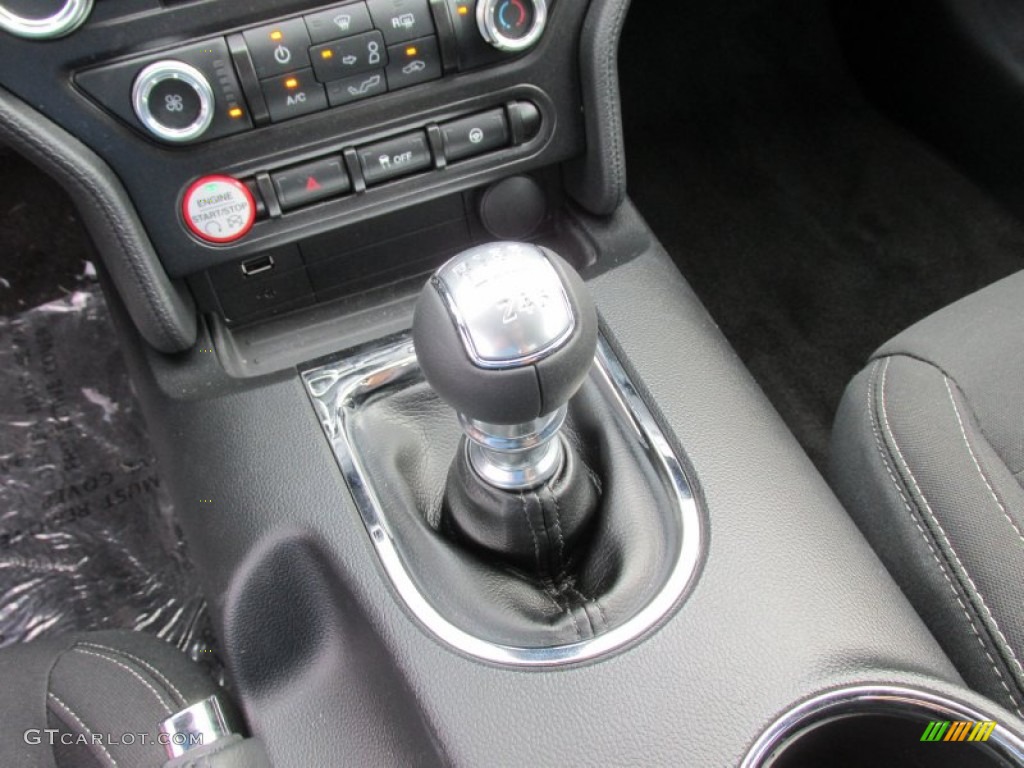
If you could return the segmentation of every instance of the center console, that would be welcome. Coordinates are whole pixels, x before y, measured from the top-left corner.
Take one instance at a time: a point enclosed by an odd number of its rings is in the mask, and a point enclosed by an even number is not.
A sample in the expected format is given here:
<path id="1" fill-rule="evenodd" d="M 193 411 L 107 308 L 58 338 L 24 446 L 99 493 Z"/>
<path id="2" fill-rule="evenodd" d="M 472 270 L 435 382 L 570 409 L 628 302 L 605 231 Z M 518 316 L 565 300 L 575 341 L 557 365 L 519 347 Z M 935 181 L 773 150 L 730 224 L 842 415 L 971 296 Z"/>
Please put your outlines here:
<path id="1" fill-rule="evenodd" d="M 202 576 L 240 707 L 275 765 L 803 765 L 912 765 L 932 720 L 997 722 L 988 740 L 952 745 L 950 764 L 1011 765 L 1024 758 L 1024 725 L 1015 714 L 969 691 L 625 195 L 615 56 L 626 0 L 374 0 L 321 4 L 298 0 L 102 0 L 41 6 L 0 0 L 0 136 L 59 179 L 76 199 L 102 260 L 123 345 L 193 560 Z M 883 739 L 910 739 L 891 755 L 876 747 Z"/>

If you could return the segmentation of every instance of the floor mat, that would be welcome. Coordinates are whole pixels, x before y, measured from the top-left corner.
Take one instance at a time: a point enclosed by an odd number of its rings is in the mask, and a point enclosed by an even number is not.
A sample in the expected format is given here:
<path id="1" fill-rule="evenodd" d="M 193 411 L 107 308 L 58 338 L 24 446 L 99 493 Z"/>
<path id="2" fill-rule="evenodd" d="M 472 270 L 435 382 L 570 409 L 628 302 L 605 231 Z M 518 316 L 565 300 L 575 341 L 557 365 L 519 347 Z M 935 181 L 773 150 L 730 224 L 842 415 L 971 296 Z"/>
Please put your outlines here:
<path id="1" fill-rule="evenodd" d="M 630 195 L 792 430 L 819 467 L 825 466 L 831 421 L 845 385 L 879 344 L 925 315 L 1024 266 L 1024 228 L 986 194 L 916 139 L 882 117 L 868 104 L 849 75 L 835 39 L 827 4 L 809 0 L 742 0 L 733 4 L 685 1 L 671 5 L 635 3 L 628 19 L 621 50 L 623 100 Z"/>
<path id="2" fill-rule="evenodd" d="M 215 650 L 210 617 L 157 468 L 93 266 L 81 258 L 85 241 L 72 212 L 51 224 L 52 231 L 41 239 L 1 239 L 6 257 L 0 267 L 0 285 L 7 293 L 0 316 L 0 647 L 72 631 L 119 628 L 150 632 L 185 650 L 223 684 L 224 672 Z M 21 160 L 0 158 L 19 170 L 30 204 L 40 189 L 56 195 L 52 210 L 63 211 L 66 203 L 48 181 L 26 169 Z M 10 234 L 17 219 L 31 220 L 40 209 L 23 201 L 0 211 L 0 233 Z M 63 297 L 20 312 L 26 298 L 43 299 L 55 295 Z M 63 251 L 55 260 L 47 260 L 46 246 Z"/>
<path id="3" fill-rule="evenodd" d="M 65 295 L 81 285 L 85 278 L 83 258 L 89 258 L 91 247 L 72 202 L 59 185 L 20 156 L 0 145 L 0 207 L 0 315 L 9 315 L 32 308 Z"/>

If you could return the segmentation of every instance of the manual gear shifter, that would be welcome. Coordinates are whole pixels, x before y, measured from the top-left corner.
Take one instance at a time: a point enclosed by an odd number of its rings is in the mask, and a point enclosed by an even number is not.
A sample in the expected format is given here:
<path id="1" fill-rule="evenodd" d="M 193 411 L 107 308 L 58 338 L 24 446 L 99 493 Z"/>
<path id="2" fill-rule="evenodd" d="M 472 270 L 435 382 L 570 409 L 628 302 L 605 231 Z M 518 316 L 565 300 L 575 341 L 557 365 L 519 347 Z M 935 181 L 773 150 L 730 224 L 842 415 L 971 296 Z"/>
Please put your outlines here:
<path id="1" fill-rule="evenodd" d="M 469 463 L 482 480 L 497 489 L 519 491 L 538 487 L 553 477 L 564 463 L 564 450 L 558 435 L 566 416 L 566 403 L 581 385 L 593 362 L 597 339 L 597 313 L 578 274 L 552 251 L 524 243 L 497 242 L 465 250 L 442 266 L 424 289 L 417 303 L 413 325 L 414 343 L 422 370 L 436 393 L 457 411 L 466 436 Z"/>
<path id="2" fill-rule="evenodd" d="M 413 322 L 414 343 L 422 371 L 437 395 L 457 411 L 465 436 L 448 477 L 443 514 L 445 531 L 459 540 L 532 571 L 544 579 L 561 578 L 597 506 L 600 488 L 559 433 L 567 416 L 567 402 L 578 391 L 593 362 L 597 340 L 597 313 L 579 276 L 556 254 L 534 245 L 500 241 L 466 250 L 442 266 L 420 295 Z"/>

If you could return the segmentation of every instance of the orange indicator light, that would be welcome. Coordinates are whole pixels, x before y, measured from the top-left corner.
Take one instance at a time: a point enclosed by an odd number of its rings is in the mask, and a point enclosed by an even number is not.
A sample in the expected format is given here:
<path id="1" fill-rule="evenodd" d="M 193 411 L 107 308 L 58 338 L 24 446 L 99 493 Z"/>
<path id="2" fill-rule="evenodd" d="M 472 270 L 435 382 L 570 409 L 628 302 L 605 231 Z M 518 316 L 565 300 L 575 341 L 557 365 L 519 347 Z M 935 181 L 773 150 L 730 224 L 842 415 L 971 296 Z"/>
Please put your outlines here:
<path id="1" fill-rule="evenodd" d="M 334 55 L 332 50 L 326 49 L 321 51 L 321 56 L 323 60 L 331 59 Z"/>
<path id="2" fill-rule="evenodd" d="M 230 109 L 228 113 L 231 118 L 236 119 L 242 117 L 244 113 L 242 109 L 238 107 L 235 107 Z"/>
<path id="3" fill-rule="evenodd" d="M 300 82 L 294 77 L 289 79 L 285 80 L 285 84 L 286 88 L 291 89 L 297 88 Z"/>
<path id="4" fill-rule="evenodd" d="M 413 46 L 410 46 L 405 49 L 406 56 L 411 57 L 417 55 L 417 48 Z"/>
<path id="5" fill-rule="evenodd" d="M 270 39 L 274 41 L 279 41 L 283 39 L 283 34 L 278 30 L 273 30 L 270 34 Z"/>
<path id="6" fill-rule="evenodd" d="M 468 15 L 468 7 L 464 5 L 460 5 L 457 9 L 458 15 L 463 16 Z"/>

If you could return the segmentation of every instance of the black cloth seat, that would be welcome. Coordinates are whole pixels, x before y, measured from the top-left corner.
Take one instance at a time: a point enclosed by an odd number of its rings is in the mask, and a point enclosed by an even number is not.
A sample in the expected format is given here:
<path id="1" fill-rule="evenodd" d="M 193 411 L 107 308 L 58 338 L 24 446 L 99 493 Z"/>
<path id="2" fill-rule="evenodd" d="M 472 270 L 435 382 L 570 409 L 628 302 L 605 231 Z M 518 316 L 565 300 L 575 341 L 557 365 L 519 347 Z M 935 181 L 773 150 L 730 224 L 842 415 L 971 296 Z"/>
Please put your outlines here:
<path id="1" fill-rule="evenodd" d="M 882 346 L 846 390 L 833 427 L 830 471 L 833 487 L 970 686 L 1020 714 L 1024 708 L 1024 479 L 1024 275 L 1023 271 L 983 289 L 921 321 Z"/>
<path id="2" fill-rule="evenodd" d="M 223 693 L 198 665 L 168 643 L 146 634 L 126 631 L 103 631 L 46 639 L 0 649 L 0 764 L 6 766 L 37 766 L 71 768 L 201 765 L 264 765 L 257 749 L 250 751 L 246 743 L 247 761 L 219 763 L 212 756 L 244 743 L 240 736 L 226 737 L 170 762 L 164 746 L 158 741 L 159 724 L 174 714 L 215 694 L 224 707 L 229 706 Z"/>

